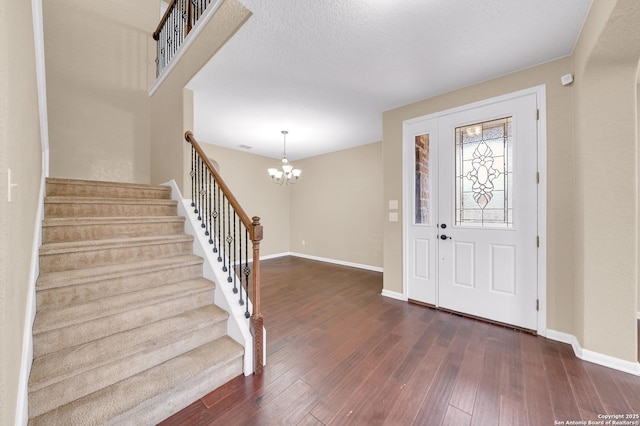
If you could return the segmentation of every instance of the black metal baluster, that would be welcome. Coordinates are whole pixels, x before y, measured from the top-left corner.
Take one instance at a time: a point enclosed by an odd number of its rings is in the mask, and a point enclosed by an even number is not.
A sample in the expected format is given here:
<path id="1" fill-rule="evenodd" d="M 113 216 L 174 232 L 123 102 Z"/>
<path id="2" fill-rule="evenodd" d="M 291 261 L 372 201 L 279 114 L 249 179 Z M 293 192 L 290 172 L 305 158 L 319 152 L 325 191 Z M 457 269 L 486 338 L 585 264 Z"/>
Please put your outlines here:
<path id="1" fill-rule="evenodd" d="M 211 173 L 208 173 L 208 183 L 207 187 L 209 195 L 208 198 L 208 208 L 207 223 L 207 227 L 205 231 L 205 235 L 209 237 L 208 243 L 213 245 L 212 234 L 212 214 L 213 216 L 212 207 L 212 200 L 213 196 L 212 187 L 211 182 L 212 184 L 212 177 Z"/>
<path id="2" fill-rule="evenodd" d="M 169 30 L 171 39 L 173 40 L 172 45 L 172 51 L 171 55 L 172 57 L 175 55 L 176 47 L 179 41 L 178 40 L 176 36 L 175 28 L 176 26 L 176 14 L 177 8 L 173 8 L 171 16 L 172 16 L 171 23 Z"/>
<path id="3" fill-rule="evenodd" d="M 195 148 L 192 144 L 191 149 L 192 153 L 191 170 L 190 174 L 191 178 L 192 194 L 192 199 L 191 206 L 195 208 L 195 173 L 196 175 L 195 168 L 195 155 L 196 153 Z M 193 211 L 197 213 L 197 209 Z"/>
<path id="4" fill-rule="evenodd" d="M 202 195 L 202 211 L 203 209 L 201 228 L 205 229 L 205 235 L 207 235 L 206 228 L 206 224 L 208 216 L 208 211 L 207 206 L 208 208 L 207 200 L 208 196 L 207 185 L 207 180 L 210 173 L 203 160 Z"/>
<path id="5" fill-rule="evenodd" d="M 247 301 L 246 306 L 245 313 L 245 317 L 248 318 L 250 317 L 248 299 L 249 301 L 249 276 L 251 272 L 248 262 L 248 255 L 249 235 L 249 231 L 245 227 L 245 264 L 244 268 L 245 284 L 245 288 Z"/>
<path id="6" fill-rule="evenodd" d="M 234 293 L 238 293 L 236 278 L 237 274 L 235 273 L 236 263 L 236 221 L 237 215 L 234 209 L 233 214 L 233 251 L 230 250 L 230 263 L 234 267 L 229 269 L 230 274 L 233 269 L 233 279 L 230 275 L 228 278 L 229 282 L 233 281 L 233 285 L 234 285 L 233 289 Z M 233 263 L 231 263 L 231 258 L 233 255 Z M 231 242 L 230 245 L 231 247 Z"/>
<path id="7" fill-rule="evenodd" d="M 168 56 L 168 60 L 170 61 L 173 55 L 173 49 L 171 35 L 171 30 L 173 19 L 173 9 L 170 13 L 167 25 L 167 40 Z"/>
<path id="8" fill-rule="evenodd" d="M 217 245 L 216 249 L 218 253 L 218 259 L 217 257 L 218 262 L 222 262 L 221 253 L 222 249 L 221 232 L 221 213 L 222 215 L 221 207 L 221 203 L 220 188 L 218 185 L 217 192 L 217 209 L 218 213 L 217 230 L 217 239 L 216 243 Z"/>
<path id="9" fill-rule="evenodd" d="M 216 230 L 218 226 L 218 214 L 217 199 L 219 191 L 217 184 L 217 182 L 214 177 L 213 184 L 214 184 L 213 191 L 213 213 L 212 211 L 213 217 L 213 225 L 211 235 L 211 242 L 214 246 L 213 249 L 213 254 L 218 252 L 217 246 L 219 237 L 216 239 Z"/>
<path id="10" fill-rule="evenodd" d="M 198 221 L 202 221 L 201 210 L 201 187 L 202 165 L 202 160 L 198 157 L 197 165 L 196 188 L 196 212 L 198 215 L 197 217 Z"/>
<path id="11" fill-rule="evenodd" d="M 184 40 L 184 33 L 186 25 L 185 18 L 185 13 L 183 9 L 180 10 L 179 19 L 179 28 L 178 35 L 180 38 L 180 46 Z"/>
<path id="12" fill-rule="evenodd" d="M 163 37 L 163 47 L 164 51 L 163 56 L 163 70 L 167 65 L 169 61 L 169 54 L 170 56 L 169 47 L 167 29 L 167 27 L 166 22 L 165 24 L 162 31 Z"/>
<path id="13" fill-rule="evenodd" d="M 243 246 L 242 245 L 243 241 L 242 236 L 242 222 L 240 222 L 239 233 L 239 248 L 238 252 L 239 256 L 239 260 L 236 269 L 236 276 L 239 276 L 240 283 L 239 288 L 239 303 L 241 306 L 244 305 L 243 294 L 243 280 L 242 269 L 243 265 L 242 250 Z"/>
<path id="14" fill-rule="evenodd" d="M 227 280 L 230 284 L 232 282 L 231 273 L 231 245 L 232 241 L 231 230 L 231 204 L 227 198 L 227 234 L 226 238 L 227 246 L 226 256 L 225 257 L 229 266 L 227 270 L 228 274 Z"/>
<path id="15" fill-rule="evenodd" d="M 225 240 L 220 242 L 222 253 L 223 269 L 222 267 L 223 272 L 227 272 L 226 262 L 227 256 L 227 251 L 225 242 L 227 238 L 227 219 L 228 201 L 225 195 L 223 193 L 223 200 L 222 211 L 223 215 L 222 220 L 222 235 Z"/>

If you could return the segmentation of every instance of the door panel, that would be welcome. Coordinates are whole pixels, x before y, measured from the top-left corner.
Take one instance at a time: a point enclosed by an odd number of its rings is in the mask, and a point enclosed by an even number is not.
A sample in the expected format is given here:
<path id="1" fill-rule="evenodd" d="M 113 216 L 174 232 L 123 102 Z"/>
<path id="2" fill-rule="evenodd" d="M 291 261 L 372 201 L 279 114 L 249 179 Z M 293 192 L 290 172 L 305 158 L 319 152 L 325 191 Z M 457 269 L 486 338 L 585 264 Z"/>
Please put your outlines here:
<path id="1" fill-rule="evenodd" d="M 536 95 L 527 96 L 464 111 L 442 117 L 439 122 L 439 156 L 438 221 L 447 225 L 447 236 L 452 239 L 439 240 L 438 251 L 438 305 L 445 308 L 530 329 L 536 329 L 537 321 L 535 306 L 537 291 L 537 249 L 536 245 L 537 225 L 537 144 Z"/>
<path id="2" fill-rule="evenodd" d="M 404 134 L 405 196 L 409 203 L 405 203 L 406 212 L 405 251 L 408 298 L 468 314 L 529 329 L 537 329 L 536 301 L 537 295 L 537 145 L 536 94 L 529 94 L 507 100 L 405 123 Z M 420 215 L 421 209 L 428 211 L 428 215 Z M 423 164 L 426 151 L 427 165 Z"/>

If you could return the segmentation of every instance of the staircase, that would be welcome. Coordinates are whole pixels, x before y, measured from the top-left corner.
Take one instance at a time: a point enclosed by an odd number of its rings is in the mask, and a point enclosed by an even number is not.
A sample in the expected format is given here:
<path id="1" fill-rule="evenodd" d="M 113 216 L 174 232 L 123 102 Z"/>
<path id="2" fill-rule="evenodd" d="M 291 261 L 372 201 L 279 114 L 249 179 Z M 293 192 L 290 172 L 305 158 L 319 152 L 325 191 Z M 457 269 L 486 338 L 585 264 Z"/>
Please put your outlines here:
<path id="1" fill-rule="evenodd" d="M 170 199 L 170 188 L 162 186 L 56 179 L 49 178 L 47 182 L 39 277 L 36 290 L 37 311 L 33 328 L 34 359 L 29 382 L 29 425 L 155 424 L 242 373 L 243 363 L 243 348 L 226 335 L 228 314 L 213 304 L 214 283 L 202 277 L 202 259 L 193 254 L 192 237 L 184 234 L 184 219 L 176 215 L 178 204 Z"/>

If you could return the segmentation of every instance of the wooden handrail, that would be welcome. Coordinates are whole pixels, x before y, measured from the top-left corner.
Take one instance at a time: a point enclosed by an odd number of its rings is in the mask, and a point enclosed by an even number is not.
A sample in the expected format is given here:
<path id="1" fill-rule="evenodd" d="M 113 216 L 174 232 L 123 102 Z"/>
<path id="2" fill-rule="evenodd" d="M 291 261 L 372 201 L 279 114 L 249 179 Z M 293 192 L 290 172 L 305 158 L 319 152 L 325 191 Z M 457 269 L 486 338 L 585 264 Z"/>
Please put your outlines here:
<path id="1" fill-rule="evenodd" d="M 190 143 L 193 149 L 197 154 L 200 160 L 214 179 L 216 184 L 223 194 L 244 226 L 252 243 L 252 251 L 253 259 L 251 271 L 252 275 L 252 291 L 253 295 L 252 304 L 252 312 L 250 318 L 250 331 L 254 340 L 254 374 L 261 374 L 263 370 L 263 337 L 263 318 L 261 313 L 260 288 L 260 243 L 263 238 L 263 228 L 260 222 L 260 218 L 255 216 L 250 219 L 238 201 L 211 162 L 196 140 L 192 132 L 188 130 L 185 134 L 185 140 Z M 231 262 L 229 268 L 222 270 L 231 271 Z M 218 262 L 222 259 L 218 257 Z M 248 291 L 248 281 L 247 283 L 247 293 Z"/>
<path id="2" fill-rule="evenodd" d="M 218 172 L 213 166 L 208 158 L 196 140 L 191 131 L 187 131 L 185 134 L 185 138 L 194 148 L 199 155 L 209 171 L 213 175 L 232 206 L 245 226 L 249 230 L 252 241 L 256 241 L 255 228 L 260 228 L 260 233 L 258 243 L 262 238 L 262 227 L 258 224 L 254 226 L 253 221 L 246 213 Z"/>
<path id="3" fill-rule="evenodd" d="M 176 1 L 177 0 L 171 0 L 160 21 L 157 26 L 155 31 L 153 33 L 153 39 L 157 41 L 159 37 L 160 32 L 172 10 Z"/>

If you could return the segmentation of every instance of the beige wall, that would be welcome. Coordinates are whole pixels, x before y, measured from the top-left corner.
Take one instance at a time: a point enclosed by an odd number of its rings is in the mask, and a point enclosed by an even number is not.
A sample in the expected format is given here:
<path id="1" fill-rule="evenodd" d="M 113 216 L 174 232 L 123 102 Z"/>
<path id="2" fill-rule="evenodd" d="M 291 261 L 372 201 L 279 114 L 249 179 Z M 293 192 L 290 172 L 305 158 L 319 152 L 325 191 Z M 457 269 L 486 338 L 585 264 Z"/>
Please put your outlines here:
<path id="1" fill-rule="evenodd" d="M 174 179 L 185 194 L 189 188 L 185 184 L 188 171 L 186 166 L 189 153 L 187 145 L 184 141 L 184 132 L 192 120 L 192 114 L 184 114 L 184 112 L 193 108 L 191 95 L 185 94 L 184 88 L 189 81 L 241 26 L 252 14 L 236 0 L 225 0 L 220 7 L 173 69 L 151 97 L 151 168 L 150 177 L 151 183 L 162 183 Z"/>
<path id="2" fill-rule="evenodd" d="M 395 199 L 402 201 L 402 122 L 406 120 L 539 85 L 546 85 L 547 113 L 547 178 L 548 182 L 547 241 L 548 258 L 547 285 L 547 319 L 549 328 L 567 332 L 574 331 L 573 299 L 574 295 L 574 273 L 573 213 L 575 209 L 573 193 L 574 170 L 573 145 L 572 86 L 563 87 L 560 83 L 560 76 L 572 72 L 571 58 L 565 58 L 496 79 L 402 107 L 383 113 L 383 138 L 384 202 Z M 384 286 L 386 290 L 402 293 L 402 213 L 400 209 L 400 222 L 385 222 L 384 237 Z"/>
<path id="3" fill-rule="evenodd" d="M 378 142 L 354 148 L 305 159 L 293 163 L 303 171 L 300 183 L 291 186 L 291 232 L 290 251 L 298 253 L 382 268 L 382 234 L 384 214 L 382 196 L 383 179 L 382 172 L 382 143 Z"/>
<path id="4" fill-rule="evenodd" d="M 37 203 L 40 185 L 42 162 L 38 110 L 32 13 L 30 1 L 4 2 L 0 8 L 0 177 L 3 183 L 0 187 L 0 424 L 13 425 L 15 420 L 22 352 L 22 342 L 24 331 L 31 326 L 25 323 L 29 284 L 30 261 L 36 221 Z M 12 169 L 12 181 L 19 185 L 12 190 L 12 201 L 8 204 L 6 195 L 7 167 Z"/>
<path id="5" fill-rule="evenodd" d="M 637 41 L 640 37 L 640 3 L 633 0 L 609 0 L 594 2 L 574 54 L 575 80 L 575 98 L 576 182 L 576 215 L 575 228 L 577 252 L 575 266 L 576 284 L 576 335 L 584 348 L 628 361 L 637 361 L 636 315 L 637 309 L 638 249 L 637 127 L 637 76 L 640 47 Z"/>
<path id="6" fill-rule="evenodd" d="M 126 1 L 43 0 L 50 151 L 50 176 L 132 182 L 148 182 L 150 178 L 150 104 L 148 89 L 155 78 L 155 43 L 151 36 L 159 19 L 158 0 Z"/>
<path id="7" fill-rule="evenodd" d="M 240 151 L 202 143 L 201 144 L 208 157 L 218 163 L 221 175 L 249 217 L 259 216 L 264 229 L 264 237 L 260 247 L 262 256 L 284 253 L 289 251 L 289 238 L 290 234 L 289 221 L 289 188 L 273 184 L 267 172 L 267 168 L 272 167 L 276 160 Z M 190 198 L 190 193 L 185 193 L 186 197 Z"/>

